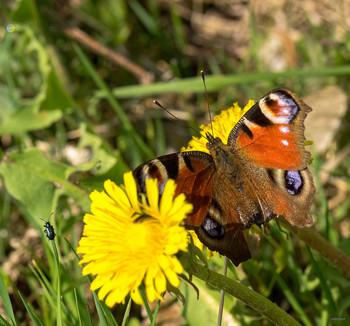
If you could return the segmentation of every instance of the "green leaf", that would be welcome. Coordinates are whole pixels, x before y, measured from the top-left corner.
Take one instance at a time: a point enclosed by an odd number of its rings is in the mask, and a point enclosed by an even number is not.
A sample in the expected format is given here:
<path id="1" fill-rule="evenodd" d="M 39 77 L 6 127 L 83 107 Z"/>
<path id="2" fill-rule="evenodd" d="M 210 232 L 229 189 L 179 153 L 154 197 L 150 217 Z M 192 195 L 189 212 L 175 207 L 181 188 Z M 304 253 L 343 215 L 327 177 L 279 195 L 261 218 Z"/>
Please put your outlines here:
<path id="1" fill-rule="evenodd" d="M 9 89 L 4 85 L 0 85 L 0 104 L 1 102 L 0 111 L 0 123 L 8 116 L 12 114 L 15 110 L 15 106 L 12 98 L 10 95 Z M 19 95 L 18 92 L 14 92 L 14 97 L 18 98 Z"/>
<path id="2" fill-rule="evenodd" d="M 74 102 L 70 96 L 64 88 L 55 71 L 52 66 L 49 74 L 46 77 L 46 86 L 45 97 L 42 102 L 40 106 L 41 110 L 54 110 L 59 109 L 65 111 L 73 106 L 74 106 Z"/>
<path id="3" fill-rule="evenodd" d="M 81 149 L 88 147 L 92 149 L 93 156 L 90 160 L 90 162 L 85 164 L 89 165 L 94 161 L 96 167 L 94 170 L 95 174 L 100 175 L 105 173 L 111 169 L 117 162 L 117 158 L 116 155 L 113 155 L 107 150 L 103 147 L 103 142 L 100 137 L 85 130 L 85 124 L 80 128 L 83 129 L 81 133 L 81 139 L 80 137 L 78 148 Z"/>
<path id="4" fill-rule="evenodd" d="M 19 1 L 17 5 L 17 9 L 13 11 L 12 16 L 11 18 L 15 21 L 27 22 L 31 22 L 31 24 L 34 20 L 36 23 L 40 23 L 39 15 L 37 9 L 37 7 L 34 0 L 21 0 L 23 1 Z"/>
<path id="5" fill-rule="evenodd" d="M 287 250 L 284 246 L 280 245 L 282 246 L 276 248 L 274 254 L 274 261 L 276 265 L 277 266 L 276 271 L 278 274 L 282 272 L 288 265 L 288 255 L 286 254 Z"/>
<path id="6" fill-rule="evenodd" d="M 53 123 L 59 120 L 62 116 L 62 112 L 58 110 L 48 111 L 43 111 L 37 112 L 37 109 L 33 106 L 28 107 L 24 107 L 18 108 L 13 114 L 9 115 L 2 120 L 0 126 L 0 135 L 7 134 L 18 134 L 34 130 L 41 129 L 45 128 L 49 126 Z"/>
<path id="7" fill-rule="evenodd" d="M 41 152 L 37 149 L 30 149 L 23 152 L 12 152 L 5 158 L 7 162 L 2 162 L 0 169 L 0 173 L 4 179 L 5 186 L 8 192 L 24 206 L 32 216 L 46 216 L 55 206 L 59 195 L 63 193 L 75 199 L 75 201 L 87 211 L 90 205 L 90 201 L 86 192 L 69 182 L 67 177 L 76 170 L 63 164 L 52 162 L 45 158 Z"/>
<path id="8" fill-rule="evenodd" d="M 8 51 L 12 51 L 12 56 L 3 51 L 0 57 L 0 61 L 4 76 L 8 86 L 5 92 L 0 90 L 1 115 L 0 116 L 0 135 L 5 134 L 18 134 L 34 130 L 46 128 L 63 117 L 61 113 L 74 106 L 74 102 L 68 93 L 64 88 L 53 65 L 52 58 L 55 55 L 50 50 L 37 36 L 35 30 L 27 26 L 16 24 L 16 33 L 6 38 L 4 42 Z M 29 71 L 27 72 L 30 77 L 26 85 L 35 85 L 30 90 L 30 96 L 21 97 L 21 84 L 16 88 L 13 80 L 27 80 L 28 76 L 16 73 L 24 69 L 22 59 L 24 57 L 30 58 Z M 11 59 L 11 65 L 5 62 Z M 22 4 L 26 2 L 22 0 Z"/>

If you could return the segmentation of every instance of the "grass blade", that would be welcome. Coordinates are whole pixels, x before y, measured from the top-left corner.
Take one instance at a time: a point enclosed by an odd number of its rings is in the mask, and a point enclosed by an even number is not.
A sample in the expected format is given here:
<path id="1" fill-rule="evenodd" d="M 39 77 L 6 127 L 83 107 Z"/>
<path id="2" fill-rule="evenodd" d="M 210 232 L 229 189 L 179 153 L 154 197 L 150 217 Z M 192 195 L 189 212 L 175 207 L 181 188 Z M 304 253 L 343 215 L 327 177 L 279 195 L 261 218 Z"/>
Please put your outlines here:
<path id="1" fill-rule="evenodd" d="M 333 313 L 335 313 L 337 309 L 331 293 L 326 280 L 313 255 L 311 250 L 309 246 L 306 246 L 308 253 L 310 257 L 311 261 L 316 273 L 317 274 L 320 281 L 320 284 L 329 303 L 329 305 Z"/>
<path id="2" fill-rule="evenodd" d="M 34 326 L 39 326 L 39 324 L 35 315 L 34 312 L 33 308 L 28 304 L 26 303 L 25 299 L 19 291 L 19 295 L 29 315 Z M 41 321 L 40 324 L 41 326 L 45 326 L 44 325 Z"/>
<path id="3" fill-rule="evenodd" d="M 82 326 L 82 322 L 80 312 L 78 300 L 76 288 L 74 288 L 74 295 L 76 307 L 77 315 L 78 315 L 79 325 Z"/>
<path id="4" fill-rule="evenodd" d="M 12 325 L 17 325 L 12 307 L 12 304 L 9 296 L 7 290 L 2 274 L 0 272 L 0 298 L 1 298 L 6 312 L 12 323 Z"/>
<path id="5" fill-rule="evenodd" d="M 280 287 L 286 298 L 293 308 L 296 313 L 298 314 L 304 325 L 308 326 L 312 326 L 313 324 L 309 319 L 300 305 L 297 299 L 292 292 L 281 276 L 275 271 L 273 266 L 271 265 L 270 264 L 269 268 L 276 278 L 277 283 Z"/>
<path id="6" fill-rule="evenodd" d="M 228 86 L 255 83 L 259 81 L 270 81 L 278 79 L 283 79 L 312 78 L 324 76 L 332 76 L 350 75 L 350 65 L 346 65 L 342 66 L 315 68 L 300 70 L 292 70 L 280 72 L 264 72 L 246 73 L 226 75 L 212 75 L 206 76 L 207 88 L 208 92 L 217 92 Z M 151 96 L 156 94 L 173 93 L 203 93 L 203 86 L 201 77 L 197 77 L 185 78 L 180 80 L 176 80 L 168 82 L 160 82 L 147 85 L 133 85 L 115 88 L 112 91 L 114 96 L 119 99 L 126 98 Z M 97 91 L 98 96 L 107 97 L 105 92 Z"/>
<path id="7" fill-rule="evenodd" d="M 122 324 L 121 326 L 126 326 L 129 318 L 131 306 L 132 301 L 131 298 L 130 298 L 127 305 L 124 315 L 123 319 Z"/>

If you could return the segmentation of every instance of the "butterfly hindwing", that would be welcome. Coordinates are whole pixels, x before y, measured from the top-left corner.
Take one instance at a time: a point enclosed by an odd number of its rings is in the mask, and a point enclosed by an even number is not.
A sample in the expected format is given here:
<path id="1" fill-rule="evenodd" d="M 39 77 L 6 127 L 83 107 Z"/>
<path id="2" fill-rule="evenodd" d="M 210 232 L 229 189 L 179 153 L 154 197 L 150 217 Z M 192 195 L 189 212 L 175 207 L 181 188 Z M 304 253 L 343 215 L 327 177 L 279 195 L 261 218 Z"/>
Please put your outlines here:
<path id="1" fill-rule="evenodd" d="M 189 214 L 185 222 L 187 228 L 195 231 L 200 240 L 210 249 L 218 252 L 229 257 L 236 266 L 241 262 L 250 258 L 250 252 L 243 234 L 243 227 L 236 212 L 227 208 L 221 208 L 216 199 L 215 192 L 217 179 L 215 166 L 211 156 L 203 152 L 195 151 L 166 155 L 150 161 L 140 166 L 133 172 L 138 185 L 139 191 L 145 192 L 145 180 L 148 178 L 157 178 L 160 191 L 161 194 L 166 182 L 169 178 L 174 179 L 177 186 L 175 194 L 184 193 L 188 202 L 192 203 L 193 207 L 193 212 Z"/>

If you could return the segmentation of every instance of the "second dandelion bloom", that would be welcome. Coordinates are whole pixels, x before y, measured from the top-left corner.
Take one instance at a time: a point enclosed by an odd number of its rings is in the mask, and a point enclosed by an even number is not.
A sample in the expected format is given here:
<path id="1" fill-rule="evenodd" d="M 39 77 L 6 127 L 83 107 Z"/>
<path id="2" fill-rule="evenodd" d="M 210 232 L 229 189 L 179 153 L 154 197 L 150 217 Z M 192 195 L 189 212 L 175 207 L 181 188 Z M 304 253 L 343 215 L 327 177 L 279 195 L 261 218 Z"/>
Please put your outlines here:
<path id="1" fill-rule="evenodd" d="M 201 138 L 193 137 L 188 144 L 188 146 L 181 149 L 181 151 L 200 151 L 205 152 L 209 154 L 209 151 L 207 147 L 208 140 L 205 133 L 209 133 L 215 137 L 219 137 L 224 144 L 227 144 L 228 138 L 231 131 L 240 119 L 255 103 L 253 100 L 249 100 L 245 107 L 243 109 L 236 103 L 231 107 L 226 110 L 221 111 L 218 115 L 214 116 L 213 120 L 209 125 L 200 125 L 201 133 Z"/>
<path id="2" fill-rule="evenodd" d="M 156 179 L 146 180 L 146 193 L 139 198 L 135 181 L 130 171 L 124 175 L 124 187 L 120 187 L 108 179 L 104 185 L 105 191 L 100 192 L 96 191 L 92 192 L 90 196 L 92 200 L 91 209 L 91 214 L 86 214 L 84 218 L 85 225 L 83 234 L 77 252 L 83 255 L 80 264 L 86 264 L 83 269 L 83 275 L 91 274 L 96 276 L 91 285 L 91 290 L 99 290 L 99 299 L 105 299 L 108 306 L 125 302 L 126 295 L 130 294 L 133 301 L 139 304 L 143 302 L 138 288 L 143 282 L 148 300 L 162 299 L 162 293 L 166 291 L 168 282 L 175 287 L 179 286 L 178 274 L 183 273 L 183 267 L 175 255 L 178 251 L 187 251 L 188 235 L 181 223 L 192 210 L 192 205 L 185 201 L 185 195 L 181 194 L 174 197 L 176 186 L 174 180 L 168 180 L 160 198 Z"/>

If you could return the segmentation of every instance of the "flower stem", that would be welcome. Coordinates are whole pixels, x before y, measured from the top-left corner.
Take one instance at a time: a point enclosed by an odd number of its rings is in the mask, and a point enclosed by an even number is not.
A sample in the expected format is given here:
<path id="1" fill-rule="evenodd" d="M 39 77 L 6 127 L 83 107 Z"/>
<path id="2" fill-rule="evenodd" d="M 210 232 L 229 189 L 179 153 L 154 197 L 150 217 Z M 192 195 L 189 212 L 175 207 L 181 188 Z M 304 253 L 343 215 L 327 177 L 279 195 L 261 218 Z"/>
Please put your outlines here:
<path id="1" fill-rule="evenodd" d="M 222 322 L 222 317 L 223 313 L 224 303 L 225 292 L 222 290 L 221 289 L 220 297 L 220 301 L 218 315 L 218 319 L 217 326 L 221 326 Z M 227 271 L 228 259 L 226 256 L 224 259 L 223 277 L 227 275 Z"/>
<path id="2" fill-rule="evenodd" d="M 161 301 L 159 299 L 158 301 L 154 311 L 153 318 L 151 325 L 151 326 L 155 326 L 156 324 L 157 317 L 159 310 Z"/>
<path id="3" fill-rule="evenodd" d="M 153 321 L 153 317 L 152 312 L 149 306 L 148 302 L 144 289 L 143 285 L 140 285 L 139 290 L 140 294 L 144 304 L 148 317 L 151 324 Z"/>
<path id="4" fill-rule="evenodd" d="M 193 262 L 186 272 L 188 272 L 205 281 L 209 284 L 232 295 L 236 298 L 242 301 L 252 308 L 268 318 L 272 322 L 276 325 L 283 325 L 287 326 L 291 325 L 296 326 L 301 324 L 295 320 L 295 319 L 275 304 L 260 294 L 245 286 L 238 282 L 228 278 L 213 271 L 209 271 L 208 268 Z"/>
<path id="5" fill-rule="evenodd" d="M 296 228 L 292 226 L 285 220 L 280 218 L 279 221 L 313 249 L 316 251 L 340 270 L 346 276 L 350 279 L 350 257 L 348 256 L 342 251 L 327 240 L 321 234 L 314 230 L 310 228 L 305 227 L 301 229 Z"/>

